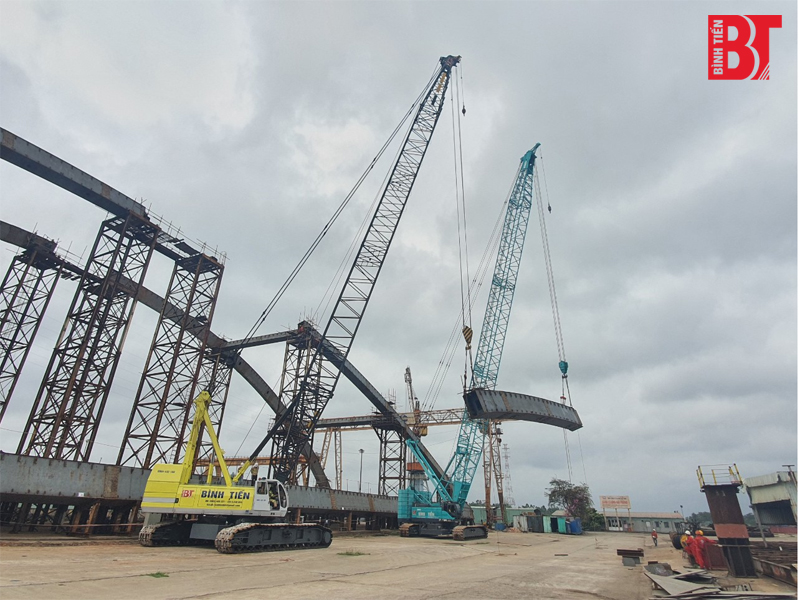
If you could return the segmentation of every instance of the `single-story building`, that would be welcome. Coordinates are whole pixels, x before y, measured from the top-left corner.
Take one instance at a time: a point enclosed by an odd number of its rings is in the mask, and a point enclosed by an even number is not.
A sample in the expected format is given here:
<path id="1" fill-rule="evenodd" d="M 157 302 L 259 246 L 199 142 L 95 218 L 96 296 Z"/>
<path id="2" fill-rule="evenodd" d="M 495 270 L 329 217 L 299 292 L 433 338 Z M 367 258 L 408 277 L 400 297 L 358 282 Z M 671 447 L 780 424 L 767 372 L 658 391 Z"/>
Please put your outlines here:
<path id="1" fill-rule="evenodd" d="M 604 516 L 607 530 L 612 531 L 623 531 L 649 533 L 654 529 L 659 533 L 668 533 L 680 531 L 685 520 L 679 512 L 633 512 L 619 510 L 617 511 L 606 509 Z"/>
<path id="2" fill-rule="evenodd" d="M 534 509 L 530 508 L 516 508 L 506 507 L 506 515 L 507 521 L 506 525 L 512 526 L 514 517 L 518 515 L 532 513 Z M 484 506 L 480 505 L 470 505 L 474 514 L 475 523 L 486 523 L 486 511 Z M 501 521 L 501 511 L 499 506 L 495 506 L 493 509 L 496 523 Z"/>

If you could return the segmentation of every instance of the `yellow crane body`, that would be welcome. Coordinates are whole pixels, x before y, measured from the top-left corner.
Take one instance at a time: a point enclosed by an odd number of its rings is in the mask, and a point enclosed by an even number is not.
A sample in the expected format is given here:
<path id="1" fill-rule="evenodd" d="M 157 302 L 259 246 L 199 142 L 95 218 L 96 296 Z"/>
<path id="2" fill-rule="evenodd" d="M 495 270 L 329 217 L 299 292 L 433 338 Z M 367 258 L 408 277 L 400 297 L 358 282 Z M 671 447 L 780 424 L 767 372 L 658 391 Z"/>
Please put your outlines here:
<path id="1" fill-rule="evenodd" d="M 283 522 L 289 509 L 286 488 L 277 480 L 253 474 L 253 480 L 248 483 L 240 483 L 244 471 L 252 465 L 248 462 L 231 478 L 208 413 L 211 397 L 205 390 L 195 400 L 196 410 L 183 462 L 179 464 L 159 463 L 153 466 L 145 487 L 141 507 L 146 519 L 138 538 L 143 546 L 159 546 L 213 543 L 219 552 L 227 553 L 321 547 L 330 546 L 332 539 L 331 530 L 317 523 L 292 524 Z M 197 445 L 203 428 L 208 432 L 223 476 L 221 482 L 213 482 L 210 465 L 205 483 L 192 480 Z"/>

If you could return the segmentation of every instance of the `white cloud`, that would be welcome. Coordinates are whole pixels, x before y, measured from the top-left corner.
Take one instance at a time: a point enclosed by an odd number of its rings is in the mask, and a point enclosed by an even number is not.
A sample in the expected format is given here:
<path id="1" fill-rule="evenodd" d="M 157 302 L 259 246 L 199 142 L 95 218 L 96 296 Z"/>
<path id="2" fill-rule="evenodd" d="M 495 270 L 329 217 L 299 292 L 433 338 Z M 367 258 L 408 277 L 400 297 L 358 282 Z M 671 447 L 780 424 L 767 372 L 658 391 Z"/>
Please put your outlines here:
<path id="1" fill-rule="evenodd" d="M 204 3 L 203 10 L 193 11 L 180 3 L 153 3 L 139 2 L 117 3 L 75 2 L 68 7 L 27 2 L 7 2 L 3 7 L 4 20 L 16 24 L 4 28 L 0 49 L 7 59 L 21 66 L 33 80 L 45 110 L 55 118 L 69 119 L 62 106 L 64 99 L 82 102 L 100 118 L 128 127 L 152 126 L 188 113 L 196 115 L 210 128 L 230 127 L 239 129 L 247 125 L 256 109 L 250 89 L 254 66 L 251 55 L 249 26 L 244 15 L 235 6 L 220 2 Z"/>
<path id="2" fill-rule="evenodd" d="M 797 126 L 795 5 L 764 3 L 763 11 L 784 13 L 784 27 L 771 33 L 772 79 L 768 82 L 708 82 L 705 78 L 707 3 L 499 3 L 484 4 L 346 3 L 6 2 L 0 4 L 0 56 L 3 126 L 134 197 L 146 199 L 154 212 L 229 254 L 213 330 L 232 338 L 243 336 L 419 92 L 443 53 L 461 52 L 466 114 L 462 126 L 471 269 L 473 273 L 523 153 L 539 141 L 553 212 L 546 215 L 574 401 L 586 427 L 569 437 L 574 477 L 586 477 L 595 494 L 629 494 L 636 510 L 705 509 L 693 475 L 698 463 L 732 461 L 748 476 L 778 468 L 797 454 Z M 450 106 L 440 120 L 350 358 L 380 390 L 403 390 L 402 370 L 410 364 L 420 399 L 426 395 L 460 306 Z M 557 399 L 562 389 L 536 219 L 530 225 L 500 376 L 500 387 Z M 61 240 L 78 252 L 91 245 L 104 213 L 4 162 L 1 166 L 3 219 Z M 387 157 L 377 168 L 259 333 L 279 330 L 314 312 L 392 161 Z M 541 424 L 506 424 L 516 500 L 540 503 L 550 476 L 567 476 L 563 433 Z M 103 451 L 118 444 L 152 333 L 152 320 L 137 314 L 100 433 Z M 4 420 L 4 427 L 22 428 L 74 287 L 61 286 L 31 357 L 37 357 Z M 249 387 L 234 377 L 222 437 L 227 451 L 246 450 L 262 435 L 270 416 Z M 346 436 L 346 477 L 352 480 L 359 447 L 366 448 L 365 468 L 376 485 L 377 443 L 371 431 Z M 460 339 L 437 407 L 458 406 L 464 357 Z M 272 385 L 279 380 L 283 349 L 249 349 L 245 355 Z M 372 408 L 344 381 L 325 415 L 364 414 Z M 441 463 L 449 457 L 456 428 L 433 429 L 428 441 Z M 170 264 L 157 256 L 147 280 L 152 290 L 163 291 Z M 473 325 L 479 329 L 488 290 L 485 283 L 474 309 Z M 3 449 L 13 450 L 17 441 L 4 434 Z M 5 248 L 0 263 L 5 269 L 14 253 Z M 470 496 L 481 496 L 479 473 Z"/>

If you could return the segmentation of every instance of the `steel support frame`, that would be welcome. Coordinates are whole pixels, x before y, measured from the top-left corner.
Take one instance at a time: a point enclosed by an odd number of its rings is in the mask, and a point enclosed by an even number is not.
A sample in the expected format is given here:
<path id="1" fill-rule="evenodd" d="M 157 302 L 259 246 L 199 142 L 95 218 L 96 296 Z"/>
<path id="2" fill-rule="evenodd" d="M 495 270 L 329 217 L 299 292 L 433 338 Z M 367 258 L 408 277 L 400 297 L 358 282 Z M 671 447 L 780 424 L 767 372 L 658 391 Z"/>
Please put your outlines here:
<path id="1" fill-rule="evenodd" d="M 135 283 L 137 292 L 142 285 L 160 229 L 148 220 L 130 213 L 125 217 L 113 217 L 103 222 L 50 361 L 23 433 L 18 452 L 35 456 L 73 460 L 88 460 L 90 456 L 135 306 L 134 297 L 120 285 L 123 278 Z"/>
<path id="2" fill-rule="evenodd" d="M 501 512 L 501 518 L 504 523 L 506 522 L 506 514 L 504 484 L 504 475 L 502 467 L 502 458 L 500 445 L 501 443 L 501 431 L 499 426 L 499 422 L 492 420 L 489 425 L 489 440 L 491 447 L 491 459 L 495 485 L 497 490 L 498 500 Z"/>
<path id="3" fill-rule="evenodd" d="M 382 426 L 377 424 L 374 428 L 380 442 L 379 463 L 378 495 L 397 496 L 400 490 L 406 487 L 406 444 L 400 428 L 385 424 Z"/>
<path id="4" fill-rule="evenodd" d="M 718 541 L 728 563 L 730 574 L 736 577 L 757 577 L 750 546 L 749 537 L 737 495 L 741 485 L 740 479 L 725 483 L 701 485 L 701 491 L 705 494 L 713 522 L 715 526 Z M 729 470 L 732 476 L 734 471 Z"/>
<path id="5" fill-rule="evenodd" d="M 368 380 L 330 343 L 326 341 L 310 322 L 304 321 L 299 324 L 297 329 L 244 340 L 237 340 L 214 345 L 224 352 L 234 352 L 244 348 L 282 342 L 311 335 L 314 347 L 318 344 L 321 352 L 326 359 L 332 362 L 351 383 L 370 401 L 382 418 L 388 419 L 404 430 L 404 437 L 417 443 L 417 449 L 423 456 L 437 476 L 443 475 L 444 471 L 433 456 L 421 442 L 419 437 L 407 422 Z M 234 367 L 264 398 L 277 415 L 281 415 L 285 409 L 283 404 L 273 392 L 266 396 L 261 388 L 267 387 L 265 382 L 259 378 L 255 381 L 253 369 L 246 366 L 240 355 Z M 327 488 L 331 486 L 310 445 L 305 448 L 304 452 L 309 461 L 309 465 L 317 481 L 317 486 Z M 439 424 L 443 424 L 456 413 L 459 424 L 464 409 L 459 410 L 437 411 L 430 416 Z M 367 430 L 374 421 L 373 416 L 361 420 Z M 336 423 L 330 424 L 326 427 L 349 427 L 346 423 L 340 424 L 338 419 L 333 419 Z M 317 424 L 323 421 L 319 419 Z"/>
<path id="6" fill-rule="evenodd" d="M 14 257 L 4 278 L 0 292 L 0 386 L 0 422 L 1 422 L 47 307 L 51 299 L 61 272 L 61 264 L 48 259 L 53 258 L 52 252 L 43 252 L 35 248 L 31 248 Z"/>
<path id="7" fill-rule="evenodd" d="M 308 378 L 314 378 L 311 385 L 319 385 L 319 380 L 322 372 L 325 368 L 322 364 L 322 357 L 320 353 L 315 351 L 315 343 L 310 331 L 306 331 L 300 328 L 300 336 L 287 340 L 285 351 L 283 368 L 281 378 L 279 398 L 284 404 L 291 401 L 299 392 L 301 383 Z M 277 432 L 273 442 L 271 455 L 273 459 L 270 465 L 270 474 L 276 477 L 276 469 L 282 462 L 280 452 L 281 447 L 279 439 L 291 435 L 290 428 L 295 426 L 291 420 L 286 420 Z M 303 479 L 305 466 L 298 459 L 293 470 L 288 474 L 287 483 L 295 484 Z M 314 432 L 312 428 L 308 435 L 308 445 L 313 448 Z M 309 477 L 306 471 L 305 478 Z"/>
<path id="8" fill-rule="evenodd" d="M 516 504 L 513 495 L 510 466 L 510 458 L 508 444 L 503 444 L 502 448 L 503 454 L 503 484 L 504 492 L 508 502 L 509 506 L 514 507 Z"/>
<path id="9" fill-rule="evenodd" d="M 215 389 L 208 369 L 203 368 L 204 362 L 212 361 L 216 363 L 218 359 L 206 355 L 207 344 L 224 268 L 220 262 L 202 253 L 176 261 L 143 373 L 116 463 L 147 468 L 156 463 L 178 463 L 182 461 L 186 431 L 191 418 L 192 401 L 202 389 L 213 390 L 214 396 L 212 414 L 221 416 L 228 387 Z M 182 316 L 179 320 L 171 319 L 165 312 L 168 305 L 180 309 Z M 219 423 L 212 418 L 215 428 L 219 430 Z"/>
<path id="10" fill-rule="evenodd" d="M 492 484 L 491 461 L 490 454 L 492 450 L 491 442 L 487 434 L 483 439 L 482 455 L 484 480 L 484 504 L 486 511 L 486 525 L 491 528 L 494 524 L 495 520 L 492 498 Z"/>
<path id="11" fill-rule="evenodd" d="M 333 446 L 335 476 L 334 481 L 335 489 L 342 490 L 342 433 L 341 429 L 334 428 L 324 429 L 324 434 L 322 448 L 318 455 L 322 469 L 326 467 L 328 459 L 330 455 L 331 445 Z"/>
<path id="12" fill-rule="evenodd" d="M 341 431 L 336 431 L 333 435 L 334 452 L 335 480 L 336 489 L 341 490 L 343 489 L 343 459 L 342 438 Z"/>

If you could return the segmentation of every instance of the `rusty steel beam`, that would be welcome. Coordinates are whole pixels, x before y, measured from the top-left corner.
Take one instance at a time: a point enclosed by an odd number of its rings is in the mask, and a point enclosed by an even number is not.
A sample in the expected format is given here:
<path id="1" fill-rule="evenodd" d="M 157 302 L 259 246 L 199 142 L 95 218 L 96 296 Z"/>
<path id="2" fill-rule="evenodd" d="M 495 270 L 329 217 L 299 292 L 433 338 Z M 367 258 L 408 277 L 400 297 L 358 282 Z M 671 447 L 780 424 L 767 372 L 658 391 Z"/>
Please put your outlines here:
<path id="1" fill-rule="evenodd" d="M 0 128 L 0 158 L 74 194 L 79 197 L 116 216 L 124 218 L 131 214 L 145 220 L 158 222 L 159 231 L 156 242 L 155 250 L 173 260 L 189 257 L 206 251 L 205 245 L 199 250 L 190 245 L 179 232 L 171 233 L 172 225 L 149 213 L 142 204 L 69 163 L 4 128 Z"/>

